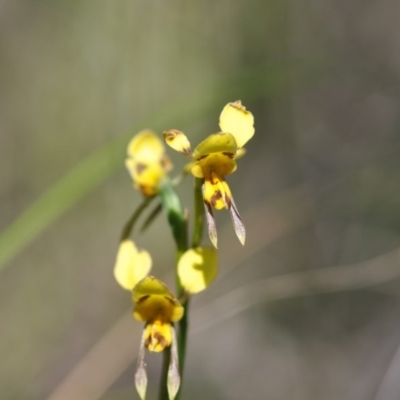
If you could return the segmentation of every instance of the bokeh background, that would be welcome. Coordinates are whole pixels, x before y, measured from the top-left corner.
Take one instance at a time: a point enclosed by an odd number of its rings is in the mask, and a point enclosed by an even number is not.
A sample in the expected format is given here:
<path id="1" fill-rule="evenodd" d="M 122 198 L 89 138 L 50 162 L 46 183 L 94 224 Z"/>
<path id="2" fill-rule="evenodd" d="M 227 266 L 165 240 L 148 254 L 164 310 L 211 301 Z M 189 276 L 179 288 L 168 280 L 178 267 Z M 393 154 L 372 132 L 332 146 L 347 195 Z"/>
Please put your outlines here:
<path id="1" fill-rule="evenodd" d="M 126 145 L 133 134 L 143 128 L 184 130 L 194 144 L 217 129 L 218 115 L 227 102 L 239 99 L 255 114 L 256 134 L 247 146 L 248 152 L 229 182 L 248 231 L 246 246 L 242 248 L 234 235 L 227 211 L 217 214 L 220 242 L 220 275 L 210 289 L 194 298 L 182 399 L 396 400 L 400 398 L 400 168 L 400 31 L 399 27 L 400 3 L 396 0 L 295 0 L 186 0 L 91 0 L 87 1 L 1 0 L 0 11 L 0 399 L 64 400 L 137 399 L 133 382 L 141 325 L 130 319 L 130 295 L 119 288 L 111 275 L 121 228 L 141 200 L 123 166 Z M 174 246 L 165 221 L 161 218 L 143 234 L 135 233 L 136 242 L 151 252 L 155 261 L 153 273 L 173 285 Z M 149 399 L 156 399 L 161 357 L 148 353 Z M 179 190 L 187 208 L 192 206 L 192 181 L 188 178 Z M 171 152 L 177 172 L 185 161 Z"/>

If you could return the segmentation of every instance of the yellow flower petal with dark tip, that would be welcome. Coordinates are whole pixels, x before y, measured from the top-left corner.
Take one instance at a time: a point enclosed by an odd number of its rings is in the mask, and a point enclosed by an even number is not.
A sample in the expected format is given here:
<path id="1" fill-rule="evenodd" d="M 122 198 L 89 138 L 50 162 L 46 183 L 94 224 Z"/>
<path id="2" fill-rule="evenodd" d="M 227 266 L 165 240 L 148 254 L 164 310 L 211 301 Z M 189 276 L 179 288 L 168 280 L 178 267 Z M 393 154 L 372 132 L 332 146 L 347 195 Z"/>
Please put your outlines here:
<path id="1" fill-rule="evenodd" d="M 152 261 L 149 253 L 144 250 L 139 251 L 131 240 L 125 240 L 120 244 L 114 269 L 114 276 L 118 283 L 126 290 L 132 290 L 136 284 L 148 274 L 152 265 Z"/>
<path id="2" fill-rule="evenodd" d="M 173 130 L 166 131 L 163 133 L 166 143 L 172 148 L 177 151 L 182 153 L 187 156 L 191 156 L 191 148 L 190 143 L 188 139 L 184 133 L 178 130 L 173 129 Z"/>
<path id="3" fill-rule="evenodd" d="M 169 290 L 163 283 L 153 276 L 147 276 L 139 282 L 137 284 L 134 288 L 132 294 L 132 298 L 135 305 L 134 308 L 133 315 L 137 320 L 150 322 L 158 320 L 165 322 L 176 322 L 182 318 L 184 310 L 177 299 L 172 294 Z"/>
<path id="4" fill-rule="evenodd" d="M 254 126 L 254 118 L 251 112 L 247 111 L 240 101 L 237 101 L 232 103 L 228 103 L 224 108 L 220 116 L 220 127 L 223 132 L 226 132 L 231 134 L 235 137 L 237 145 L 239 148 L 243 147 L 245 143 L 253 137 L 255 131 Z"/>
<path id="5" fill-rule="evenodd" d="M 193 153 L 193 158 L 198 161 L 200 159 L 212 153 L 221 153 L 232 154 L 231 159 L 235 154 L 238 147 L 234 136 L 230 133 L 219 132 L 221 133 L 216 133 L 209 136 L 196 147 Z"/>
<path id="6" fill-rule="evenodd" d="M 128 156 L 132 158 L 137 162 L 141 162 L 145 164 L 149 164 L 154 162 L 158 162 L 163 156 L 165 151 L 164 146 L 162 142 L 159 138 L 153 131 L 149 130 L 143 130 L 133 137 L 128 145 L 127 152 Z"/>
<path id="7" fill-rule="evenodd" d="M 217 265 L 218 261 L 217 254 L 214 248 L 208 247 L 200 247 L 195 249 L 190 249 L 182 255 L 178 263 L 178 276 L 183 287 L 189 293 L 194 294 L 202 291 L 207 288 L 214 279 L 217 273 Z"/>

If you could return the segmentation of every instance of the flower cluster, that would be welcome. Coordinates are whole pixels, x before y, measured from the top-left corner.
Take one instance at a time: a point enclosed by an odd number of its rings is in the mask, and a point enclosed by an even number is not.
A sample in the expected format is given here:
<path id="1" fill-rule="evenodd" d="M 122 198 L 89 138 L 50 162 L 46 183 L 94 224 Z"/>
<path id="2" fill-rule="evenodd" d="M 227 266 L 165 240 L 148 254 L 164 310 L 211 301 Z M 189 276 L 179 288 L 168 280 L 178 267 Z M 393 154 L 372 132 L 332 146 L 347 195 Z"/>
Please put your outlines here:
<path id="1" fill-rule="evenodd" d="M 190 143 L 184 133 L 174 129 L 163 133 L 167 144 L 175 150 L 191 158 L 191 162 L 188 168 L 195 178 L 203 179 L 203 195 L 209 235 L 211 241 L 217 248 L 217 233 L 215 221 L 212 209 L 219 210 L 225 208 L 229 210 L 235 231 L 241 243 L 245 243 L 245 228 L 232 196 L 230 189 L 224 177 L 233 173 L 237 168 L 236 159 L 245 153 L 243 147 L 254 134 L 254 119 L 252 114 L 242 105 L 240 101 L 236 101 L 225 106 L 220 116 L 219 124 L 221 132 L 210 135 L 195 148 L 192 153 Z"/>
<path id="2" fill-rule="evenodd" d="M 141 131 L 130 141 L 127 151 L 128 156 L 125 163 L 133 181 L 134 187 L 143 193 L 145 200 L 125 227 L 119 247 L 114 268 L 114 277 L 120 286 L 131 293 L 133 305 L 133 318 L 144 323 L 135 378 L 135 384 L 141 399 L 145 399 L 147 384 L 147 375 L 144 361 L 146 350 L 153 352 L 162 352 L 167 348 L 171 348 L 166 381 L 170 400 L 174 399 L 180 388 L 180 375 L 178 349 L 179 338 L 185 336 L 186 323 L 181 325 L 177 335 L 174 324 L 185 320 L 187 309 L 186 302 L 189 296 L 205 290 L 216 278 L 218 261 L 216 250 L 217 244 L 217 233 L 213 210 L 229 209 L 235 231 L 241 243 L 245 242 L 245 229 L 225 177 L 235 171 L 237 167 L 236 161 L 244 152 L 243 145 L 254 135 L 253 116 L 239 101 L 226 105 L 221 114 L 219 124 L 221 132 L 212 134 L 203 141 L 192 151 L 189 140 L 181 131 L 171 130 L 164 132 L 164 138 L 169 146 L 190 158 L 190 163 L 185 169 L 190 171 L 202 185 L 202 194 L 209 236 L 214 247 L 199 247 L 202 229 L 202 221 L 196 228 L 200 240 L 194 240 L 191 248 L 187 245 L 188 239 L 181 235 L 187 235 L 186 217 L 168 174 L 172 167 L 172 163 L 166 155 L 163 143 L 154 132 L 147 130 Z M 149 275 L 152 268 L 152 258 L 146 250 L 138 249 L 133 241 L 129 238 L 135 222 L 149 202 L 155 198 L 159 198 L 161 203 L 150 216 L 149 221 L 162 209 L 166 212 L 177 246 L 178 261 L 175 269 L 178 280 L 178 295 L 175 297 L 167 286 L 153 275 Z M 201 195 L 198 190 L 200 201 L 201 205 Z"/>

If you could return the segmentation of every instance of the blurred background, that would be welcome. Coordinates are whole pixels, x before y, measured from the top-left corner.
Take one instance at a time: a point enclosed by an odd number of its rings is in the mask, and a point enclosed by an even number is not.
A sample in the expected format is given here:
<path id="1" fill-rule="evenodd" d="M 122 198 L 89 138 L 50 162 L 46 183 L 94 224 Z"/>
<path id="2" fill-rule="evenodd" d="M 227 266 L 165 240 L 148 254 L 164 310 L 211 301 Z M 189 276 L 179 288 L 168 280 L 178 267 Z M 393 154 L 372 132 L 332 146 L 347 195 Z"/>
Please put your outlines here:
<path id="1" fill-rule="evenodd" d="M 221 272 L 212 287 L 194 298 L 182 399 L 396 400 L 400 398 L 400 135 L 400 38 L 398 1 L 326 0 L 270 0 L 204 1 L 150 0 L 90 1 L 1 0 L 0 7 L 0 399 L 84 400 L 138 398 L 132 381 L 142 326 L 130 317 L 130 297 L 113 279 L 112 271 L 121 228 L 141 201 L 124 167 L 125 149 L 130 137 L 143 128 L 184 130 L 194 144 L 218 129 L 218 117 L 225 103 L 240 99 L 255 116 L 256 132 L 236 173 L 227 178 L 248 231 L 246 247 L 239 246 L 227 212 L 217 213 Z M 174 245 L 163 217 L 142 235 L 135 231 L 134 240 L 154 255 L 153 273 L 173 285 Z M 156 399 L 162 357 L 148 353 L 149 399 Z M 186 206 L 192 208 L 192 178 L 188 178 L 179 190 Z M 170 152 L 177 172 L 186 160 Z"/>

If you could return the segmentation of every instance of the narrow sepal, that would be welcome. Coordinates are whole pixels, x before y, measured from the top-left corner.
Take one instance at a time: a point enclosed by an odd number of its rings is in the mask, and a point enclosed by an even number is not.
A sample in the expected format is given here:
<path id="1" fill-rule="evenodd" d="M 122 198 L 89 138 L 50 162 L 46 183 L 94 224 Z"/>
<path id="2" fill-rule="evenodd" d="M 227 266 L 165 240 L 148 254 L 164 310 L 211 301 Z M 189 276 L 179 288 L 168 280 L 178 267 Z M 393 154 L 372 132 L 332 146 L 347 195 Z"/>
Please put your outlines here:
<path id="1" fill-rule="evenodd" d="M 206 201 L 204 201 L 205 214 L 206 218 L 207 227 L 209 236 L 210 239 L 215 248 L 218 248 L 217 245 L 218 240 L 216 227 L 215 220 L 212 210 L 212 208 L 211 204 Z"/>
<path id="2" fill-rule="evenodd" d="M 135 385 L 138 393 L 141 400 L 145 400 L 146 391 L 147 387 L 147 380 L 146 365 L 144 361 L 145 351 L 145 330 L 143 333 L 140 345 L 138 357 L 137 369 L 135 375 Z"/>
<path id="3" fill-rule="evenodd" d="M 170 362 L 168 370 L 167 385 L 169 397 L 170 400 L 174 400 L 179 390 L 180 384 L 179 364 L 178 357 L 177 343 L 175 330 L 172 326 L 172 336 L 171 353 Z"/>
<path id="4" fill-rule="evenodd" d="M 232 196 L 230 200 L 230 205 L 229 210 L 235 231 L 238 238 L 242 245 L 246 244 L 245 243 L 245 238 L 246 234 L 245 227 L 237 208 Z"/>

